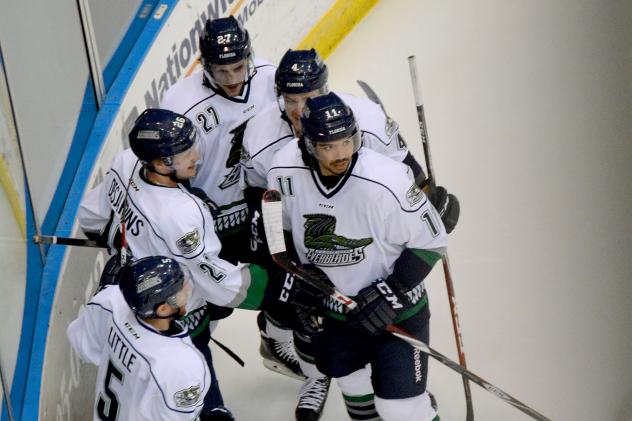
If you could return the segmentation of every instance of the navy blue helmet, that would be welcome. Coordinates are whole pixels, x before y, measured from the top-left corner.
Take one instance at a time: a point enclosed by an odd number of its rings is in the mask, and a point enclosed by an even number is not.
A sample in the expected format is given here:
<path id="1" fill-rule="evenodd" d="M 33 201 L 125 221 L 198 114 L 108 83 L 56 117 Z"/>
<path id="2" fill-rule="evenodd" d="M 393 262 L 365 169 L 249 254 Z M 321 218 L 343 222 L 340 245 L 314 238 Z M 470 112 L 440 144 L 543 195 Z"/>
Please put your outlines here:
<path id="1" fill-rule="evenodd" d="M 275 74 L 275 82 L 277 94 L 294 94 L 305 93 L 320 89 L 324 89 L 325 94 L 328 75 L 328 71 L 326 65 L 314 48 L 310 50 L 289 50 L 285 53 L 280 62 Z"/>
<path id="2" fill-rule="evenodd" d="M 185 279 L 185 274 L 179 263 L 170 258 L 162 256 L 152 256 L 139 259 L 122 268 L 119 286 L 126 301 L 134 313 L 142 318 L 156 318 L 155 310 L 161 304 L 166 302 L 176 308 L 175 296 L 183 287 Z"/>
<path id="3" fill-rule="evenodd" d="M 197 131 L 192 122 L 186 117 L 168 110 L 158 109 L 147 109 L 137 119 L 129 135 L 130 146 L 135 155 L 143 162 L 149 163 L 155 159 L 162 159 L 167 165 L 171 165 L 171 157 L 192 147 L 196 140 Z"/>
<path id="4" fill-rule="evenodd" d="M 360 148 L 361 144 L 360 132 L 356 120 L 352 111 L 334 92 L 307 99 L 301 118 L 301 123 L 306 146 L 309 153 L 314 157 L 318 158 L 315 151 L 316 144 L 320 142 L 329 142 L 350 137 L 353 137 L 354 147 L 354 154 Z"/>
<path id="5" fill-rule="evenodd" d="M 222 65 L 235 63 L 251 56 L 251 44 L 249 34 L 237 20 L 233 15 L 229 17 L 207 20 L 204 30 L 200 38 L 201 63 L 205 70 L 210 73 L 210 64 Z"/>

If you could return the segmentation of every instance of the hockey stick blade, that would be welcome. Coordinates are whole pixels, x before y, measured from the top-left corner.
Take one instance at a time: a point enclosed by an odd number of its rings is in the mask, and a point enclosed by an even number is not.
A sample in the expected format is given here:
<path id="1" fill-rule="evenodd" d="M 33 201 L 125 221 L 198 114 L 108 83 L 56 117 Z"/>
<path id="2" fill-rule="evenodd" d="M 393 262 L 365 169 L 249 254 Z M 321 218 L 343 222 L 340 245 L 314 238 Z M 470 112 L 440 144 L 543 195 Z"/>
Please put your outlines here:
<path id="1" fill-rule="evenodd" d="M 53 236 L 39 235 L 33 235 L 33 242 L 36 244 L 51 244 L 64 245 L 84 247 L 103 248 L 109 248 L 106 242 L 91 240 L 88 239 L 74 238 Z"/>
<path id="2" fill-rule="evenodd" d="M 282 222 L 282 201 L 280 193 L 275 190 L 268 190 L 263 194 L 262 205 L 263 222 L 269 248 L 275 262 L 290 272 L 296 275 L 313 286 L 320 289 L 342 303 L 350 310 L 357 305 L 352 299 L 340 293 L 331 286 L 314 277 L 309 273 L 303 271 L 295 264 L 288 257 L 284 241 Z M 433 349 L 404 330 L 394 325 L 390 325 L 386 328 L 390 333 L 403 340 L 413 347 L 427 354 L 441 363 L 477 384 L 489 392 L 537 420 L 542 421 L 551 421 L 549 419 L 511 396 L 499 388 L 486 381 L 459 364 Z"/>
<path id="3" fill-rule="evenodd" d="M 369 99 L 374 102 L 380 106 L 385 115 L 387 114 L 383 104 L 378 96 L 374 90 L 365 82 L 361 80 L 356 80 L 357 83 L 361 88 L 367 97 Z"/>

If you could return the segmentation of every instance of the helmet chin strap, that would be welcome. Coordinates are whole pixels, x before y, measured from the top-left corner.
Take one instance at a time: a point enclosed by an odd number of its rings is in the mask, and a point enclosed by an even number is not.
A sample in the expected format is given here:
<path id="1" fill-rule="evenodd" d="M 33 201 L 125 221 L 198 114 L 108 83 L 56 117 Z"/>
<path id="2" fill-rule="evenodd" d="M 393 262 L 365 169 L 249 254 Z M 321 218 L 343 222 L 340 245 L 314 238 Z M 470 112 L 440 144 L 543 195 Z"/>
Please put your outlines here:
<path id="1" fill-rule="evenodd" d="M 172 172 L 168 173 L 163 173 L 159 171 L 152 165 L 148 165 L 146 168 L 148 171 L 153 172 L 157 174 L 162 176 L 167 177 L 172 181 L 176 183 L 182 183 L 188 180 L 182 179 L 177 177 L 176 175 L 177 171 L 173 169 L 172 168 Z"/>
<path id="2" fill-rule="evenodd" d="M 178 307 L 176 311 L 168 315 L 164 316 L 160 316 L 156 313 L 154 317 L 151 318 L 158 319 L 167 319 L 176 320 L 180 319 L 186 315 L 186 311 L 185 314 L 181 314 L 181 307 Z"/>

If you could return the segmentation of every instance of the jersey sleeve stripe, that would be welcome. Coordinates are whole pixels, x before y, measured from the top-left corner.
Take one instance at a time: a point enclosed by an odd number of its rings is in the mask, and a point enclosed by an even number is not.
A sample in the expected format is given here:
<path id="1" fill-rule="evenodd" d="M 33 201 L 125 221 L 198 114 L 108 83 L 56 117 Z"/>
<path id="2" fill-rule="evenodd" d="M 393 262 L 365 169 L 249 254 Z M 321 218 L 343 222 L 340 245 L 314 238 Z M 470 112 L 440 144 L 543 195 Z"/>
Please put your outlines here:
<path id="1" fill-rule="evenodd" d="M 255 265 L 250 265 L 248 268 L 248 276 L 250 280 L 248 289 L 247 289 L 245 298 L 238 306 L 237 308 L 253 310 L 260 308 L 264 298 L 264 294 L 268 284 L 268 279 L 266 271 L 260 267 Z"/>
<path id="2" fill-rule="evenodd" d="M 438 249 L 434 250 L 424 249 L 408 249 L 413 253 L 420 259 L 424 261 L 424 262 L 432 267 L 437 261 L 441 259 L 446 249 Z"/>
<path id="3" fill-rule="evenodd" d="M 268 148 L 285 139 L 295 137 L 292 135 L 287 135 L 283 137 L 282 137 L 271 143 L 270 143 L 266 146 L 257 152 L 252 155 L 251 154 L 251 159 L 253 159 L 258 155 Z"/>
<path id="4" fill-rule="evenodd" d="M 361 133 L 364 134 L 366 134 L 365 133 L 373 136 L 381 143 L 386 146 L 387 146 L 392 142 L 385 142 L 381 137 L 374 133 L 369 131 L 363 130 L 361 130 Z"/>
<path id="5" fill-rule="evenodd" d="M 190 107 L 183 113 L 181 114 L 185 115 L 198 105 L 203 102 L 208 100 L 218 94 L 214 93 L 213 94 L 207 97 L 202 99 Z"/>
<path id="6" fill-rule="evenodd" d="M 416 208 L 412 209 L 406 209 L 402 206 L 400 201 L 396 194 L 387 186 L 379 182 L 355 174 L 351 174 L 351 178 L 352 177 L 376 184 L 386 189 L 394 198 L 398 204 L 401 210 L 408 213 L 412 213 L 416 212 L 426 204 L 428 200 L 426 195 L 424 195 L 424 200 L 422 200 Z"/>

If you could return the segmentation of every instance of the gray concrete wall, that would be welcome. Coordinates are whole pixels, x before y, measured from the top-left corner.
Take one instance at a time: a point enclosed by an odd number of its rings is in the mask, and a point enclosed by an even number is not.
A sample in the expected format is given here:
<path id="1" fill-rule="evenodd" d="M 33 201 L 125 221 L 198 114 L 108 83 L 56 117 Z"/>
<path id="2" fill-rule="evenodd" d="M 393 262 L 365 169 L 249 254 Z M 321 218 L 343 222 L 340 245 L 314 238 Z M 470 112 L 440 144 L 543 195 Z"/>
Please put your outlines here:
<path id="1" fill-rule="evenodd" d="M 59 180 L 75 128 L 89 74 L 75 0 L 61 0 L 53 2 L 40 0 L 3 2 L 0 15 L 0 36 L 5 57 L 5 65 L 13 98 L 19 132 L 21 139 L 31 186 L 34 205 L 38 219 L 43 220 Z"/>
<path id="2" fill-rule="evenodd" d="M 89 76 L 89 70 L 76 0 L 57 0 L 53 2 L 41 0 L 11 1 L 5 0 L 0 5 L 0 36 L 5 57 L 7 71 L 17 117 L 17 123 L 24 151 L 36 213 L 40 223 L 43 221 L 58 183 L 75 130 Z M 101 65 L 105 66 L 125 32 L 141 0 L 91 1 L 89 3 Z"/>

